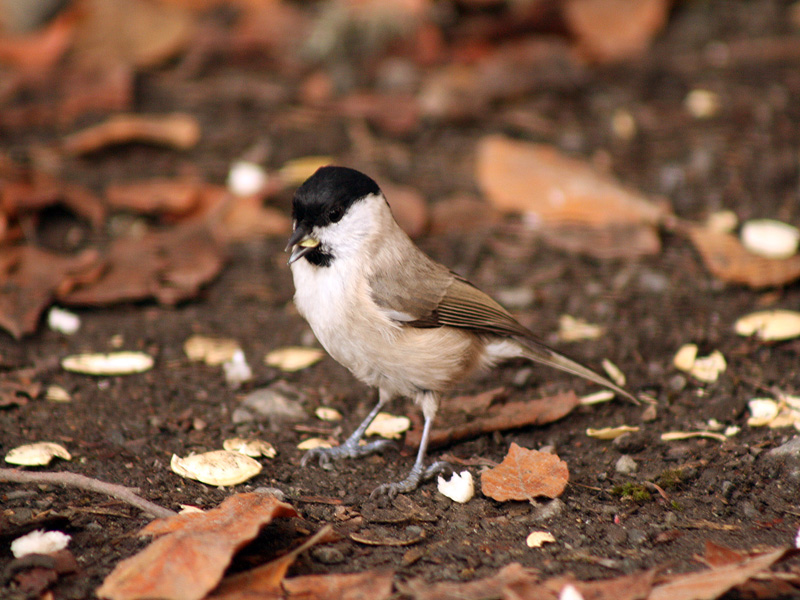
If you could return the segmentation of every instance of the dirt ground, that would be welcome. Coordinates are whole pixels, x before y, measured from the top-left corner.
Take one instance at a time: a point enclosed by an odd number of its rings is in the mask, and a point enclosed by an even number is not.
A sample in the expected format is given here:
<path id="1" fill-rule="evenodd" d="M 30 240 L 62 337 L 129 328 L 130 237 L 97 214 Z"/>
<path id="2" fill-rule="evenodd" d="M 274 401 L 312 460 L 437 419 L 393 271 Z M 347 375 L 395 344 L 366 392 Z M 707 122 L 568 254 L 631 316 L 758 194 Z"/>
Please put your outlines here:
<path id="1" fill-rule="evenodd" d="M 150 501 L 175 510 L 184 504 L 213 508 L 232 492 L 180 478 L 169 469 L 170 455 L 218 449 L 228 436 L 259 436 L 279 450 L 257 478 L 234 489 L 279 488 L 303 516 L 306 531 L 331 522 L 345 535 L 341 541 L 306 554 L 291 569 L 296 574 L 395 569 L 396 579 L 467 580 L 488 576 L 512 561 L 552 574 L 571 573 L 582 579 L 609 577 L 656 566 L 675 571 L 691 571 L 707 540 L 746 550 L 792 544 L 799 525 L 800 462 L 769 454 L 794 436 L 795 430 L 748 427 L 747 401 L 776 389 L 800 395 L 800 340 L 770 345 L 738 337 L 731 327 L 739 316 L 762 307 L 798 308 L 800 286 L 757 292 L 712 278 L 685 239 L 664 234 L 661 254 L 634 261 L 592 259 L 550 248 L 541 241 L 520 237 L 513 218 L 484 232 L 422 236 L 417 242 L 430 254 L 502 300 L 520 289 L 534 290 L 530 300 L 512 308 L 521 321 L 562 350 L 595 367 L 607 357 L 627 375 L 629 389 L 657 398 L 656 418 L 643 421 L 644 408 L 618 401 L 579 409 L 557 423 L 482 436 L 430 452 L 500 462 L 513 441 L 527 448 L 552 447 L 569 466 L 570 484 L 556 504 L 500 503 L 479 495 L 466 505 L 452 503 L 428 483 L 399 503 L 379 506 L 369 500 L 370 491 L 385 480 L 402 478 L 413 463 L 413 452 L 400 446 L 379 456 L 336 464 L 335 471 L 300 466 L 302 433 L 293 425 L 233 418 L 245 393 L 281 381 L 297 389 L 309 417 L 299 425 L 336 429 L 313 418 L 313 409 L 325 404 L 346 416 L 334 435 L 343 440 L 372 406 L 375 395 L 331 359 L 290 375 L 264 365 L 262 356 L 281 346 L 314 343 L 309 328 L 292 307 L 293 285 L 280 238 L 233 245 L 224 272 L 196 298 L 171 309 L 150 303 L 81 310 L 82 330 L 70 338 L 44 327 L 20 342 L 0 332 L 0 361 L 4 370 L 39 365 L 41 383 L 62 385 L 73 397 L 67 404 L 38 400 L 0 410 L 0 452 L 37 439 L 68 444 L 74 459 L 51 467 L 137 488 Z M 269 140 L 272 167 L 299 156 L 329 154 L 384 181 L 413 186 L 432 202 L 455 193 L 476 193 L 473 172 L 475 141 L 494 131 L 550 143 L 608 166 L 624 182 L 652 196 L 668 198 L 678 216 L 696 220 L 725 207 L 742 218 L 769 217 L 800 224 L 800 52 L 741 54 L 728 68 L 696 60 L 711 39 L 732 42 L 783 35 L 790 30 L 787 2 L 681 2 L 646 58 L 614 67 L 592 67 L 575 81 L 546 84 L 537 93 L 494 107 L 484 118 L 456 124 L 432 124 L 399 139 L 363 129 L 341 116 L 308 117 L 292 102 L 291 82 L 275 81 L 261 64 L 209 65 L 204 76 L 180 87 L 159 73 L 142 76 L 137 107 L 143 111 L 189 111 L 203 122 L 204 142 L 186 153 L 132 144 L 69 162 L 70 178 L 98 188 L 112 181 L 199 170 L 209 180 L 223 183 L 229 163 L 259 141 Z M 135 534 L 150 518 L 129 506 L 89 492 L 44 486 L 1 485 L 5 542 L 18 526 L 39 518 L 68 532 L 82 571 L 57 583 L 56 598 L 88 598 L 116 563 L 144 546 Z M 510 401 L 566 390 L 595 391 L 586 383 L 554 371 L 512 361 L 467 384 L 459 393 L 474 393 L 505 385 Z M 55 359 L 78 352 L 111 350 L 122 338 L 122 348 L 147 350 L 156 356 L 156 368 L 140 375 L 99 379 L 61 371 Z M 181 346 L 192 333 L 234 338 L 242 345 L 256 376 L 241 391 L 228 388 L 220 369 L 188 361 Z M 725 354 L 729 369 L 716 383 L 702 384 L 671 366 L 676 349 L 688 342 Z M 366 546 L 350 540 L 341 507 L 365 517 L 359 529 L 385 536 L 426 535 L 413 547 Z M 559 316 L 566 313 L 609 328 L 602 339 L 567 344 L 554 339 Z M 689 117 L 683 105 L 688 91 L 696 88 L 714 90 L 723 101 L 719 116 L 704 121 Z M 723 442 L 710 439 L 662 442 L 663 431 L 704 429 L 711 418 L 742 431 Z M 273 98 L 214 93 L 214 85 L 233 77 L 276 86 Z M 275 545 L 276 530 L 283 546 L 301 536 L 294 525 L 277 524 L 261 535 L 237 569 Z M 13 154 L 54 138 L 54 132 L 31 130 L 0 139 L 0 148 Z M 632 141 L 619 140 L 610 131 L 613 112 L 621 106 L 638 117 L 641 129 Z M 613 442 L 588 438 L 587 427 L 639 425 L 640 431 Z M 539 114 L 547 125 L 534 134 L 515 128 L 507 116 L 513 111 Z M 533 551 L 524 538 L 534 529 L 550 530 L 558 542 Z M 639 465 L 635 473 L 622 475 L 615 466 L 624 454 Z M 396 402 L 393 413 L 417 413 L 410 403 Z M 62 227 L 56 214 L 48 235 L 57 240 Z M 6 543 L 0 545 L 0 564 L 12 558 Z M 288 212 L 289 191 L 275 204 Z"/>

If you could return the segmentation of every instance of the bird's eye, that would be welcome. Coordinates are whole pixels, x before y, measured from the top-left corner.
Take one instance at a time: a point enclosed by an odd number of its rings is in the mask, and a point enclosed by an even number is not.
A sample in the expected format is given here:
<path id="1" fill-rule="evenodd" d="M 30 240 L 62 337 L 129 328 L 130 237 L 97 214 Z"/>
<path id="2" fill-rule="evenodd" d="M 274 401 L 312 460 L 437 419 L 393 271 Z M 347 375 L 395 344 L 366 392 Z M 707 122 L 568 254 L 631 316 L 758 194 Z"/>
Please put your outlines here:
<path id="1" fill-rule="evenodd" d="M 333 223 L 340 221 L 344 214 L 344 209 L 340 206 L 335 206 L 329 211 L 328 216 L 330 222 Z"/>

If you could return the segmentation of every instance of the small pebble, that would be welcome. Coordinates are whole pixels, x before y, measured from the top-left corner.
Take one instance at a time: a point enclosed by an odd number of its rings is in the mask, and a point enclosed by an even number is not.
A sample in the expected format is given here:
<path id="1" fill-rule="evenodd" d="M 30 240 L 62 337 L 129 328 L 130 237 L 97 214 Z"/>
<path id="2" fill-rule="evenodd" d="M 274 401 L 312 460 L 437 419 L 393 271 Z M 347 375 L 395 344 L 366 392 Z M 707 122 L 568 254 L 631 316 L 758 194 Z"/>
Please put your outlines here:
<path id="1" fill-rule="evenodd" d="M 634 473 L 638 470 L 638 465 L 632 457 L 628 455 L 622 455 L 617 461 L 615 466 L 615 470 L 619 473 L 626 475 L 630 475 Z"/>
<path id="2" fill-rule="evenodd" d="M 335 564 L 339 564 L 345 561 L 346 558 L 342 552 L 336 548 L 327 546 L 322 546 L 313 549 L 311 552 L 312 557 L 317 561 L 323 564 L 331 565 Z"/>
<path id="3" fill-rule="evenodd" d="M 274 496 L 277 500 L 282 502 L 286 500 L 286 495 L 283 491 L 278 488 L 272 487 L 258 487 L 253 490 L 254 493 L 259 493 Z"/>
<path id="4" fill-rule="evenodd" d="M 648 540 L 648 535 L 645 531 L 638 529 L 630 529 L 627 533 L 627 540 L 629 544 L 636 545 L 641 545 L 645 544 Z"/>
<path id="5" fill-rule="evenodd" d="M 549 520 L 562 514 L 565 508 L 565 504 L 559 499 L 557 498 L 547 502 L 544 502 L 535 508 L 533 516 L 533 522 L 541 522 Z"/>

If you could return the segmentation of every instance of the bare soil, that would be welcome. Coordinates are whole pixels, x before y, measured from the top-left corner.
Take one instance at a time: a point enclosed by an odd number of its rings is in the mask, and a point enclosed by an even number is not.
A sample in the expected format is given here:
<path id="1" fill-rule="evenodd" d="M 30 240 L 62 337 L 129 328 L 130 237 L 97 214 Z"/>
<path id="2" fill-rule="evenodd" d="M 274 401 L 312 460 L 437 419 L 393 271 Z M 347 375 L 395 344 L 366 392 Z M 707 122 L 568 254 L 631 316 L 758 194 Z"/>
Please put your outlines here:
<path id="1" fill-rule="evenodd" d="M 170 456 L 216 449 L 233 435 L 267 438 L 279 451 L 259 476 L 235 490 L 278 487 L 304 517 L 297 525 L 272 525 L 248 551 L 252 560 L 330 522 L 345 535 L 340 542 L 304 556 L 293 568 L 293 574 L 393 569 L 398 579 L 463 580 L 485 577 L 514 560 L 547 574 L 572 573 L 581 579 L 603 578 L 656 566 L 680 572 L 692 569 L 707 540 L 742 549 L 792 544 L 799 525 L 800 466 L 768 454 L 793 436 L 794 430 L 747 427 L 747 401 L 775 389 L 800 393 L 800 341 L 765 345 L 736 336 L 731 327 L 740 315 L 765 306 L 800 307 L 800 286 L 760 293 L 720 283 L 707 273 L 686 240 L 665 236 L 661 254 L 637 261 L 601 261 L 551 249 L 539 241 L 518 237 L 512 219 L 486 232 L 424 236 L 417 242 L 433 256 L 495 295 L 521 288 L 534 290 L 533 301 L 513 310 L 526 325 L 578 359 L 595 366 L 608 357 L 627 375 L 630 389 L 658 398 L 656 418 L 643 423 L 643 409 L 620 401 L 580 409 L 552 425 L 486 435 L 431 452 L 500 462 L 512 441 L 532 449 L 550 445 L 569 466 L 570 482 L 557 507 L 495 502 L 480 495 L 464 506 L 450 502 L 429 482 L 399 503 L 379 507 L 368 499 L 373 487 L 403 477 L 413 462 L 413 451 L 399 447 L 363 460 L 339 463 L 334 471 L 300 466 L 299 430 L 262 421 L 234 423 L 232 417 L 247 391 L 282 380 L 297 388 L 309 417 L 302 425 L 328 427 L 312 416 L 317 405 L 333 406 L 346 416 L 337 435 L 342 440 L 371 408 L 375 395 L 329 358 L 304 371 L 288 375 L 266 366 L 261 359 L 272 348 L 313 342 L 309 329 L 291 305 L 293 287 L 281 238 L 234 245 L 223 274 L 196 299 L 171 309 L 148 303 L 78 311 L 83 323 L 79 334 L 68 338 L 45 327 L 20 343 L 0 333 L 0 361 L 5 369 L 36 365 L 41 383 L 62 385 L 73 395 L 70 404 L 33 400 L 23 406 L 0 409 L 0 452 L 37 439 L 66 443 L 75 457 L 52 467 L 138 488 L 146 499 L 176 510 L 183 504 L 212 508 L 233 492 L 178 478 L 169 468 Z M 371 130 L 371 153 L 364 153 L 362 130 L 345 118 L 329 115 L 308 124 L 293 101 L 293 82 L 276 80 L 259 62 L 209 66 L 207 75 L 181 87 L 162 74 L 142 77 L 139 109 L 152 112 L 190 111 L 204 122 L 205 141 L 187 154 L 136 145 L 106 151 L 69 163 L 69 177 L 99 189 L 109 182 L 196 170 L 212 181 L 224 182 L 229 163 L 260 140 L 270 140 L 272 168 L 293 157 L 327 153 L 385 180 L 414 186 L 431 200 L 474 189 L 471 152 L 479 136 L 498 130 L 531 139 L 502 118 L 510 108 L 535 111 L 551 125 L 536 137 L 607 165 L 624 181 L 652 195 L 666 197 L 681 217 L 699 220 L 714 210 L 731 209 L 741 218 L 768 217 L 799 223 L 800 54 L 779 58 L 746 52 L 728 67 L 712 67 L 701 57 L 709 39 L 737 42 L 784 34 L 789 27 L 787 3 L 763 2 L 682 2 L 647 58 L 621 66 L 593 68 L 570 86 L 557 85 L 503 106 L 477 122 L 429 125 L 409 138 L 393 139 Z M 59 524 L 69 534 L 82 571 L 57 583 L 56 598 L 88 598 L 116 563 L 144 546 L 135 534 L 150 518 L 125 504 L 86 492 L 43 486 L 1 485 L 5 541 L 33 520 Z M 458 393 L 474 393 L 503 385 L 515 401 L 564 390 L 594 391 L 583 382 L 551 370 L 513 361 L 468 384 Z M 111 350 L 121 335 L 123 348 L 148 350 L 157 357 L 156 369 L 140 375 L 98 379 L 60 371 L 56 360 L 70 353 Z M 181 345 L 193 333 L 235 338 L 242 345 L 256 376 L 243 390 L 229 390 L 219 369 L 187 361 Z M 688 341 L 725 354 L 729 370 L 714 384 L 701 384 L 673 368 L 675 350 Z M 562 344 L 551 336 L 564 312 L 608 327 L 608 333 L 598 341 Z M 411 547 L 369 546 L 350 541 L 342 507 L 365 518 L 356 529 L 387 537 L 425 533 L 425 540 Z M 287 93 L 264 98 L 214 94 L 221 76 L 274 84 Z M 693 88 L 712 89 L 723 99 L 721 114 L 707 121 L 689 117 L 682 102 Z M 661 432 L 704 428 L 711 418 L 742 431 L 724 442 L 707 439 L 661 442 Z M 613 114 L 621 106 L 643 124 L 634 141 L 622 142 L 609 131 Z M 587 427 L 639 425 L 641 430 L 614 443 L 586 437 Z M 57 138 L 52 131 L 30 131 L 0 143 L 10 153 Z M 533 551 L 524 540 L 534 528 L 552 531 L 558 542 Z M 623 476 L 614 467 L 624 453 L 636 460 L 638 471 Z M 52 239 L 59 238 L 59 215 L 53 215 Z M 0 564 L 11 559 L 7 544 L 1 544 Z M 417 412 L 399 401 L 393 412 Z M 288 192 L 277 203 L 288 210 Z"/>

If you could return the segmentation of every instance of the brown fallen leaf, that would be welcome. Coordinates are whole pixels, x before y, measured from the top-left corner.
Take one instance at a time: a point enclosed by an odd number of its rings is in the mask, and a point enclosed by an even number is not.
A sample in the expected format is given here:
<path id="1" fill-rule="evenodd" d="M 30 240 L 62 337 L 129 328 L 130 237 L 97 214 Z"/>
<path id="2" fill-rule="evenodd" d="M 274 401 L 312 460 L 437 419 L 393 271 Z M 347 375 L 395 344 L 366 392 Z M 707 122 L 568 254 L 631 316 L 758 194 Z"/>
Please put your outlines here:
<path id="1" fill-rule="evenodd" d="M 76 11 L 62 10 L 52 21 L 40 30 L 24 35 L 11 36 L 7 34 L 0 36 L 0 63 L 27 71 L 46 71 L 53 67 L 63 56 L 73 42 L 77 15 Z"/>
<path id="2" fill-rule="evenodd" d="M 42 383 L 32 380 L 27 369 L 21 369 L 3 375 L 0 379 L 0 407 L 19 406 L 26 404 L 28 400 L 37 398 L 41 392 L 42 388 Z"/>
<path id="3" fill-rule="evenodd" d="M 244 196 L 240 197 L 231 197 L 223 212 L 222 217 L 215 229 L 221 238 L 231 242 L 259 239 L 269 236 L 286 235 L 291 231 L 291 219 L 280 210 L 265 205 L 261 197 L 257 196 Z"/>
<path id="4" fill-rule="evenodd" d="M 405 581 L 398 582 L 397 587 L 402 594 L 410 596 L 415 600 L 451 600 L 455 598 L 462 600 L 483 600 L 489 598 L 533 598 L 544 600 L 556 600 L 557 595 L 550 596 L 546 590 L 542 590 L 545 595 L 511 596 L 503 593 L 505 589 L 513 590 L 520 586 L 524 586 L 528 591 L 540 582 L 535 571 L 523 567 L 517 563 L 511 563 L 503 568 L 494 575 L 483 579 L 469 582 L 457 582 L 445 581 L 432 583 L 420 578 L 416 578 Z"/>
<path id="5" fill-rule="evenodd" d="M 284 580 L 282 588 L 290 600 L 294 599 L 303 600 L 384 600 L 389 598 L 392 594 L 393 573 L 389 571 L 385 572 L 372 572 L 368 571 L 363 573 L 341 574 L 307 575 Z"/>
<path id="6" fill-rule="evenodd" d="M 196 295 L 202 286 L 211 281 L 221 271 L 224 261 L 223 250 L 205 226 L 188 223 L 168 230 L 146 234 L 140 238 L 127 237 L 115 240 L 109 249 L 106 258 L 107 266 L 100 278 L 58 295 L 59 301 L 71 305 L 105 305 L 121 302 L 137 301 L 153 297 L 162 304 L 172 305 Z"/>
<path id="7" fill-rule="evenodd" d="M 705 546 L 705 550 L 704 554 L 700 559 L 708 566 L 712 568 L 724 566 L 741 562 L 747 558 L 747 553 L 729 548 L 715 543 L 706 539 Z"/>
<path id="8" fill-rule="evenodd" d="M 420 111 L 416 97 L 412 95 L 394 94 L 385 94 L 361 92 L 352 94 L 335 103 L 335 111 L 347 117 L 365 119 L 380 129 L 392 135 L 400 136 L 407 135 L 416 131 L 420 124 Z"/>
<path id="9" fill-rule="evenodd" d="M 556 455 L 520 447 L 513 442 L 508 453 L 500 465 L 482 473 L 481 478 L 482 493 L 498 501 L 519 500 L 531 500 L 540 496 L 555 498 L 563 492 L 569 479 L 568 465 Z"/>
<path id="10" fill-rule="evenodd" d="M 431 208 L 430 225 L 429 230 L 432 235 L 455 233 L 461 235 L 468 232 L 489 229 L 498 223 L 500 219 L 499 213 L 488 203 L 471 196 L 454 196 L 435 203 Z"/>
<path id="11" fill-rule="evenodd" d="M 609 579 L 590 581 L 579 581 L 569 577 L 555 577 L 533 586 L 528 581 L 523 581 L 509 585 L 507 589 L 512 593 L 514 598 L 531 598 L 550 597 L 545 591 L 549 591 L 553 598 L 559 598 L 562 591 L 568 584 L 574 587 L 585 600 L 646 600 L 651 590 L 656 574 L 656 570 L 648 570 Z"/>
<path id="12" fill-rule="evenodd" d="M 262 528 L 276 518 L 298 516 L 293 508 L 269 495 L 256 493 L 245 493 L 229 497 L 218 507 L 207 512 L 182 514 L 152 522 L 141 531 L 139 535 L 160 536 L 141 552 L 119 563 L 96 592 L 99 597 L 121 600 L 156 598 L 168 600 L 199 600 L 218 584 L 233 555 L 256 536 Z"/>
<path id="13" fill-rule="evenodd" d="M 17 339 L 36 330 L 41 314 L 61 292 L 70 290 L 80 278 L 90 278 L 97 275 L 101 262 L 96 251 L 87 250 L 75 256 L 59 255 L 31 246 L 0 247 L 0 280 L 3 292 L 0 296 L 0 326 Z"/>
<path id="14" fill-rule="evenodd" d="M 173 217 L 185 216 L 195 210 L 199 204 L 202 184 L 196 180 L 188 179 L 161 179 L 124 183 L 113 183 L 106 188 L 106 198 L 110 206 L 114 208 L 145 214 L 158 214 Z"/>
<path id="15" fill-rule="evenodd" d="M 392 213 L 400 226 L 410 237 L 415 238 L 423 234 L 428 226 L 429 216 L 428 206 L 426 201 L 419 191 L 412 187 L 389 184 L 382 184 L 381 186 L 390 205 Z"/>
<path id="16" fill-rule="evenodd" d="M 456 424 L 445 427 L 436 427 L 431 431 L 430 442 L 431 447 L 441 446 L 452 442 L 496 431 L 503 431 L 531 425 L 540 425 L 553 422 L 564 417 L 580 404 L 580 400 L 572 390 L 552 396 L 528 401 L 518 401 L 490 407 L 484 412 L 485 416 L 460 424 Z M 412 447 L 418 447 L 422 435 L 418 427 L 406 434 L 405 444 Z M 448 410 L 450 403 L 446 400 L 442 410 Z"/>
<path id="17" fill-rule="evenodd" d="M 67 136 L 62 143 L 62 151 L 69 155 L 82 155 L 98 151 L 108 146 L 137 142 L 168 146 L 180 150 L 189 149 L 197 143 L 201 134 L 200 126 L 196 119 L 190 115 L 182 113 L 174 113 L 164 116 L 125 114 L 113 116 L 104 122 Z"/>
<path id="18" fill-rule="evenodd" d="M 225 578 L 206 600 L 267 600 L 273 598 L 277 600 L 282 600 L 286 597 L 282 592 L 282 585 L 287 571 L 298 555 L 315 544 L 336 538 L 330 525 L 326 525 L 319 531 L 290 552 L 271 562 L 256 568 Z"/>
<path id="19" fill-rule="evenodd" d="M 698 600 L 719 598 L 734 588 L 746 582 L 752 577 L 768 569 L 774 564 L 786 556 L 788 551 L 783 548 L 738 562 L 695 573 L 676 575 L 665 583 L 655 586 L 647 600 Z"/>
<path id="20" fill-rule="evenodd" d="M 754 289 L 786 285 L 800 278 L 800 254 L 784 259 L 774 259 L 758 256 L 747 251 L 737 237 L 733 234 L 714 231 L 697 225 L 689 225 L 677 228 L 679 232 L 686 234 L 699 253 L 706 267 L 713 275 L 726 282 L 745 285 Z"/>
<path id="21" fill-rule="evenodd" d="M 141 0 L 83 0 L 81 13 L 83 17 L 76 33 L 73 53 L 76 64 L 85 69 L 101 70 L 120 64 L 129 65 L 136 68 L 154 67 L 176 55 L 190 43 L 193 26 L 193 15 L 184 9 L 172 3 Z"/>
<path id="22" fill-rule="evenodd" d="M 562 247 L 573 248 L 602 257 L 630 257 L 655 253 L 661 248 L 656 227 L 670 214 L 667 209 L 650 201 L 642 195 L 622 186 L 610 177 L 599 173 L 587 163 L 564 155 L 551 146 L 521 142 L 497 135 L 483 137 L 478 146 L 476 172 L 477 181 L 486 197 L 501 211 L 529 214 L 534 229 L 543 232 L 552 229 L 545 239 L 561 243 Z M 589 242 L 582 242 L 580 237 L 590 234 Z M 620 234 L 624 234 L 624 244 L 619 241 Z"/>
<path id="23" fill-rule="evenodd" d="M 608 62 L 637 57 L 645 51 L 654 37 L 666 24 L 672 0 L 566 0 L 562 5 L 565 24 L 577 39 L 578 50 L 589 60 L 600 62 Z"/>

